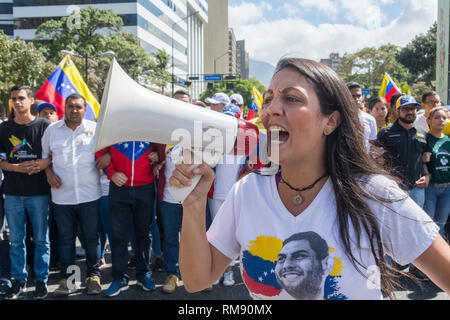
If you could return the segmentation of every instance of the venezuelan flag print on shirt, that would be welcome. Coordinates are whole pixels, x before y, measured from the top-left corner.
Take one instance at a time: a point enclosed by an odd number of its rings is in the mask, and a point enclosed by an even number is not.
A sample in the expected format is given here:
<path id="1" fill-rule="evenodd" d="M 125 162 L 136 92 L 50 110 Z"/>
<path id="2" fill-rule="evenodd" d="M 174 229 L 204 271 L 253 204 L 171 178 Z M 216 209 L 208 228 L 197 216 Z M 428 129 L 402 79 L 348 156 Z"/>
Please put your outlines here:
<path id="1" fill-rule="evenodd" d="M 90 120 L 95 120 L 98 116 L 100 105 L 83 80 L 78 70 L 68 54 L 61 62 L 54 72 L 36 94 L 37 99 L 53 104 L 56 107 L 59 120 L 63 118 L 65 109 L 65 99 L 69 96 L 76 93 L 79 94 L 85 98 L 87 104 L 86 109 L 85 119 Z"/>

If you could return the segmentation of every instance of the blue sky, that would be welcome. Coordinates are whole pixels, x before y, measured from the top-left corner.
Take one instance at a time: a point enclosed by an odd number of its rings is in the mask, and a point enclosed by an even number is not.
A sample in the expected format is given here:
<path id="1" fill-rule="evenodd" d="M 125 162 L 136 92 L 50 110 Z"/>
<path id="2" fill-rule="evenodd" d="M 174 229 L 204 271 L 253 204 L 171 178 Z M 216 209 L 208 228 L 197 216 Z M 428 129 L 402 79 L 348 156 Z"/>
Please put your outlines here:
<path id="1" fill-rule="evenodd" d="M 318 3 L 322 2 L 323 6 L 327 6 L 327 1 L 321 0 L 300 1 L 298 0 L 268 0 L 264 1 L 258 0 L 249 0 L 245 1 L 241 0 L 229 0 L 229 6 L 238 6 L 243 3 L 252 3 L 258 6 L 263 2 L 272 5 L 272 10 L 265 12 L 265 18 L 269 19 L 279 19 L 288 17 L 292 13 L 284 6 L 287 4 L 293 7 L 297 7 L 299 10 L 294 13 L 298 16 L 296 17 L 302 18 L 313 24 L 329 23 L 331 22 L 341 24 L 354 23 L 351 19 L 344 14 L 339 14 L 335 16 L 331 17 L 325 11 L 319 10 L 314 10 L 313 2 Z M 386 20 L 392 20 L 396 18 L 401 10 L 403 2 L 403 0 L 395 0 L 391 1 L 376 1 L 382 4 L 380 6 L 385 16 Z M 308 8 L 303 8 L 298 4 L 306 3 Z M 330 2 L 336 4 L 339 2 L 331 0 Z M 352 1 L 356 2 L 359 0 L 354 0 Z"/>
<path id="2" fill-rule="evenodd" d="M 275 64 L 280 57 L 287 55 L 294 55 L 317 60 L 328 57 L 331 52 L 336 52 L 342 54 L 355 52 L 367 46 L 379 46 L 388 43 L 404 46 L 417 35 L 426 32 L 437 18 L 437 0 L 259 0 L 229 0 L 229 26 L 233 28 L 238 40 L 244 39 L 251 58 Z"/>

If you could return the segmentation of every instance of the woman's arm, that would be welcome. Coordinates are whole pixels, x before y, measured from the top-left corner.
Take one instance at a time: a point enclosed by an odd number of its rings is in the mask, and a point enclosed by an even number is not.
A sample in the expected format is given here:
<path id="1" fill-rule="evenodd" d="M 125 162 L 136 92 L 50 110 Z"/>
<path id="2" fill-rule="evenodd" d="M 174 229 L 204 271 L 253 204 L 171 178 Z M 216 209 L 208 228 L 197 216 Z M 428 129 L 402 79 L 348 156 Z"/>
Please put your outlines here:
<path id="1" fill-rule="evenodd" d="M 439 234 L 433 243 L 420 257 L 413 261 L 413 264 L 428 276 L 436 285 L 442 289 L 448 294 L 450 295 L 450 247 Z"/>
<path id="2" fill-rule="evenodd" d="M 179 262 L 180 266 L 180 270 L 185 287 L 188 292 L 195 292 L 203 290 L 214 283 L 223 273 L 232 260 L 220 252 L 209 243 L 206 236 L 206 221 L 205 216 L 206 212 L 207 194 L 214 180 L 214 172 L 205 163 L 192 170 L 186 164 L 177 164 L 172 176 L 169 180 L 170 185 L 180 188 L 190 185 L 194 174 L 203 175 L 199 183 L 183 203 L 183 217 L 180 244 Z"/>

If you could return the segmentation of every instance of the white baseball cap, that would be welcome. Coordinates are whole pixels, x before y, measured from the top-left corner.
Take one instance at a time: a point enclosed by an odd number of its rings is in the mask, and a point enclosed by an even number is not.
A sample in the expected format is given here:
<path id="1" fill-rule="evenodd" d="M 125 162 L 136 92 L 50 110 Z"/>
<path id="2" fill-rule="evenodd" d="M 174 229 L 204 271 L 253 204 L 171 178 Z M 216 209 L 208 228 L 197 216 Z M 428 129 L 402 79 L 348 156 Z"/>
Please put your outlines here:
<path id="1" fill-rule="evenodd" d="M 205 99 L 205 102 L 209 104 L 219 104 L 221 103 L 226 105 L 230 104 L 230 98 L 224 93 L 217 93 L 211 98 L 209 98 Z"/>
<path id="2" fill-rule="evenodd" d="M 234 101 L 240 106 L 244 104 L 244 101 L 242 95 L 238 94 L 235 93 L 230 96 L 230 100 L 233 101 Z"/>

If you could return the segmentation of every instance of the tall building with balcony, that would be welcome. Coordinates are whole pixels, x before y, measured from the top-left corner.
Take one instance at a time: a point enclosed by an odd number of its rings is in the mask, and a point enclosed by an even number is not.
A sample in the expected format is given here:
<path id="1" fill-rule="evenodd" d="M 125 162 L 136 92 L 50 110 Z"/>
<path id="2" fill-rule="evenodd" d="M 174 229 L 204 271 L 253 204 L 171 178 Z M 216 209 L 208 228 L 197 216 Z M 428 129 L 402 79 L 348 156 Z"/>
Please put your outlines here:
<path id="1" fill-rule="evenodd" d="M 236 41 L 236 72 L 240 77 L 241 78 L 245 80 L 249 79 L 249 55 L 247 51 L 245 49 L 245 40 L 238 40 L 240 41 Z"/>
<path id="2" fill-rule="evenodd" d="M 334 71 L 338 72 L 342 71 L 340 69 L 340 63 L 342 60 L 342 59 L 339 54 L 340 53 L 331 53 L 329 57 L 329 58 L 320 60 L 320 63 L 324 64 L 332 68 Z"/>
<path id="3" fill-rule="evenodd" d="M 136 35 L 142 47 L 150 54 L 164 49 L 173 58 L 174 64 L 173 72 L 176 77 L 177 86 L 183 83 L 187 78 L 189 74 L 204 74 L 203 64 L 204 54 L 204 26 L 208 21 L 208 0 L 74 0 L 0 0 L 0 16 L 3 16 L 2 11 L 16 21 L 8 23 L 13 26 L 13 33 L 9 32 L 9 35 L 27 40 L 33 39 L 37 27 L 42 23 L 50 19 L 59 19 L 87 6 L 91 6 L 101 9 L 110 9 L 122 17 L 124 24 L 123 30 Z M 194 82 L 189 89 L 193 97 L 198 97 L 203 88 Z M 3 26 L 0 20 L 0 28 L 11 30 L 10 26 Z"/>
<path id="4" fill-rule="evenodd" d="M 14 35 L 13 6 L 13 0 L 0 0 L 0 30 L 1 30 L 7 35 L 11 37 Z"/>
<path id="5" fill-rule="evenodd" d="M 229 51 L 228 60 L 228 74 L 232 75 L 236 75 L 236 38 L 234 32 L 232 28 L 229 28 L 228 33 L 228 53 Z"/>

